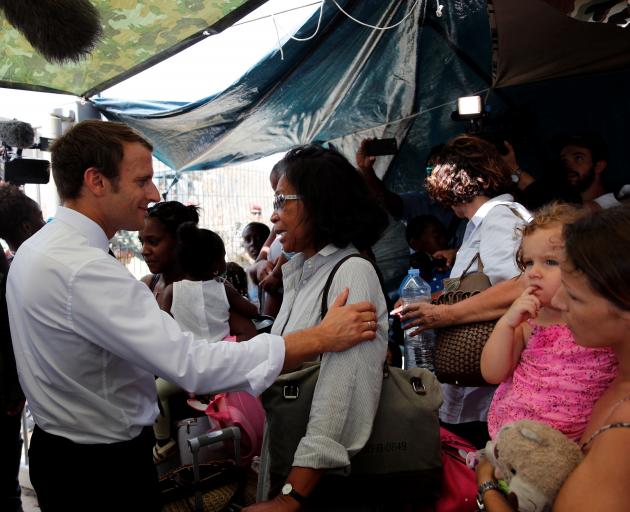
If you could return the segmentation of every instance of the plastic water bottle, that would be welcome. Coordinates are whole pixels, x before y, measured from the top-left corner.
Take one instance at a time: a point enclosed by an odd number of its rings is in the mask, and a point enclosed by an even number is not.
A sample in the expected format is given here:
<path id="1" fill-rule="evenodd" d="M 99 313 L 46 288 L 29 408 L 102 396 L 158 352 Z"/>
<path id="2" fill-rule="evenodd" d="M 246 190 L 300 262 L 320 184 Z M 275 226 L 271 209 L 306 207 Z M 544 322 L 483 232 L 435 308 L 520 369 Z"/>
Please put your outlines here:
<path id="1" fill-rule="evenodd" d="M 405 368 L 421 367 L 435 372 L 434 365 L 435 336 L 433 330 L 428 330 L 413 336 L 410 333 L 417 328 L 412 328 L 404 332 L 404 364 Z M 418 269 L 411 268 L 401 284 L 399 292 L 403 307 L 412 304 L 423 302 L 430 302 L 431 298 L 431 286 L 421 278 Z"/>

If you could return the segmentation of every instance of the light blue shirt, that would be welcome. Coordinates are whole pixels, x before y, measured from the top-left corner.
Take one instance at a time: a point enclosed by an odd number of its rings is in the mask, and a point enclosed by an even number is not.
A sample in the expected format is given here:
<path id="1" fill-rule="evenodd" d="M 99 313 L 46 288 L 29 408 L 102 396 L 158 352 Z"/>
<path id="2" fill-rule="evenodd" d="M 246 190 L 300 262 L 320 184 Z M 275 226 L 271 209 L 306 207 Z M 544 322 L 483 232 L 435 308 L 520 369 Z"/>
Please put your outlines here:
<path id="1" fill-rule="evenodd" d="M 457 253 L 450 277 L 455 278 L 460 277 L 479 252 L 483 267 L 483 271 L 489 278 L 493 285 L 517 276 L 520 272 L 516 264 L 516 254 L 521 238 L 517 228 L 531 219 L 531 215 L 527 209 L 514 201 L 511 195 L 503 194 L 488 201 L 481 206 L 467 224 L 462 245 Z M 477 421 L 487 421 L 487 414 L 496 386 L 472 387 L 465 387 L 446 384 L 441 384 L 444 400 L 439 414 L 442 421 L 455 424 Z M 476 261 L 467 272 L 477 271 Z"/>
<path id="2" fill-rule="evenodd" d="M 520 273 L 516 263 L 516 252 L 519 246 L 521 237 L 517 227 L 523 224 L 531 218 L 529 211 L 523 206 L 515 202 L 510 194 L 503 194 L 484 203 L 467 223 L 462 244 L 457 253 L 451 272 L 450 277 L 456 278 L 461 276 L 478 253 L 483 265 L 483 271 L 489 278 L 493 285 L 512 278 Z M 477 261 L 470 267 L 469 272 L 478 270 Z M 519 216 L 515 215 L 514 211 L 518 212 Z"/>

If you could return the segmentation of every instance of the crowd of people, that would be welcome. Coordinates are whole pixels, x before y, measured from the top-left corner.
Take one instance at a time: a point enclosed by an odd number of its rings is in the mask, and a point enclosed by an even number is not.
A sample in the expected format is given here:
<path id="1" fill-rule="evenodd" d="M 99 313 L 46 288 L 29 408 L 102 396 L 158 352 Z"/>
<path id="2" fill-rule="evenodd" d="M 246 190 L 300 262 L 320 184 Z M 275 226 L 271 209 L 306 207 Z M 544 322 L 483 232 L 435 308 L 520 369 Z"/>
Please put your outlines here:
<path id="1" fill-rule="evenodd" d="M 475 387 L 443 383 L 440 425 L 480 449 L 505 426 L 524 418 L 548 424 L 579 444 L 585 456 L 560 489 L 553 510 L 623 510 L 630 496 L 625 480 L 630 432 L 630 359 L 626 336 L 630 322 L 630 268 L 624 259 L 630 248 L 630 206 L 603 186 L 602 176 L 607 167 L 606 147 L 594 136 L 566 136 L 557 145 L 564 173 L 540 178 L 520 168 L 513 146 L 505 141 L 503 156 L 491 142 L 466 133 L 437 146 L 427 160 L 426 194 L 410 212 L 409 199 L 388 190 L 375 173 L 363 141 L 356 154 L 356 167 L 334 148 L 313 144 L 293 148 L 274 167 L 269 178 L 275 195 L 270 225 L 252 222 L 243 229 L 243 246 L 253 262 L 246 270 L 226 263 L 224 243 L 215 232 L 199 227 L 198 208 L 162 200 L 152 180 L 151 143 L 119 122 L 85 121 L 73 127 L 51 146 L 53 174 L 62 204 L 51 222 L 44 225 L 38 205 L 13 185 L 0 185 L 0 236 L 10 246 L 12 262 L 2 260 L 1 442 L 3 446 L 0 509 L 19 510 L 20 413 L 26 399 L 35 422 L 30 448 L 30 475 L 42 511 L 81 510 L 88 501 L 98 510 L 132 507 L 150 511 L 162 508 L 156 468 L 176 453 L 171 406 L 173 397 L 241 390 L 258 397 L 282 373 L 314 359 L 321 363 L 306 432 L 296 449 L 289 474 L 277 475 L 268 470 L 272 447 L 264 440 L 259 471 L 259 501 L 246 511 L 340 510 L 321 482 L 327 471 L 348 468 L 369 437 L 380 397 L 383 363 L 400 364 L 400 320 L 409 334 L 490 319 L 497 323 L 481 354 L 480 371 L 488 385 Z M 456 304 L 419 303 L 402 307 L 399 318 L 387 316 L 397 298 L 397 281 L 410 265 L 419 268 L 436 296 L 471 273 L 483 272 L 490 283 L 486 290 Z M 137 230 L 150 274 L 138 282 L 110 253 L 108 240 L 120 229 Z M 476 468 L 480 506 L 489 511 L 515 510 L 497 486 L 494 468 L 483 457 Z M 270 333 L 259 333 L 255 322 L 262 314 L 274 319 Z M 383 505 L 357 499 L 356 510 L 383 510 Z M 335 268 L 327 303 L 322 310 L 322 289 Z M 72 492 L 67 491 L 68 475 L 72 475 Z"/>

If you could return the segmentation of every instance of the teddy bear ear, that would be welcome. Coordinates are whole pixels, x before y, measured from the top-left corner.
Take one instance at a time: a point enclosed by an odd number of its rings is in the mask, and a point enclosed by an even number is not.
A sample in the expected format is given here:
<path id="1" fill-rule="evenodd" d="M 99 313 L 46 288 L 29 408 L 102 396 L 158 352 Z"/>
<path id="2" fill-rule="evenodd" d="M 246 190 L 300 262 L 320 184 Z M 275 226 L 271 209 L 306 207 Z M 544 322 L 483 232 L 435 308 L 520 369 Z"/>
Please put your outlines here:
<path id="1" fill-rule="evenodd" d="M 530 440 L 539 444 L 541 443 L 541 439 L 539 435 L 528 427 L 522 427 L 520 430 L 521 434 L 526 438 Z"/>

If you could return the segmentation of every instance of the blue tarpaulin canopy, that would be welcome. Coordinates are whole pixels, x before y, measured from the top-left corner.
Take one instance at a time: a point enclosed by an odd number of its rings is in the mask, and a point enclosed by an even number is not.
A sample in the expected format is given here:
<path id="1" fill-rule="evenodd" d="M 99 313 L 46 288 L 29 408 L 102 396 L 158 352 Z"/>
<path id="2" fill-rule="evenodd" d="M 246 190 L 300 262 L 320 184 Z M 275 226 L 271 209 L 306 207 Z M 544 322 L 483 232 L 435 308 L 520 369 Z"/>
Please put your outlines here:
<path id="1" fill-rule="evenodd" d="M 401 151 L 393 158 L 379 158 L 377 171 L 382 175 L 389 169 L 387 179 L 394 190 L 420 189 L 424 178 L 423 160 L 431 147 L 466 129 L 465 125 L 450 118 L 457 97 L 482 93 L 491 111 L 489 118 L 506 118 L 506 113 L 519 112 L 508 131 L 517 138 L 523 158 L 537 165 L 533 147 L 543 147 L 551 135 L 571 130 L 599 132 L 611 145 L 611 161 L 622 161 L 624 118 L 629 114 L 626 93 L 630 84 L 630 32 L 614 25 L 593 24 L 571 19 L 541 0 L 446 1 L 439 17 L 434 2 L 423 1 L 337 0 L 324 2 L 321 23 L 315 37 L 305 42 L 289 40 L 280 51 L 273 51 L 226 91 L 190 104 L 121 102 L 115 99 L 93 98 L 94 104 L 108 119 L 124 121 L 142 132 L 154 144 L 157 156 L 171 167 L 184 171 L 206 169 L 259 158 L 311 141 L 331 141 L 351 158 L 363 137 L 397 137 Z M 319 10 L 295 36 L 305 38 L 317 31 Z M 392 30 L 377 30 L 364 25 L 386 27 L 405 19 Z"/>

